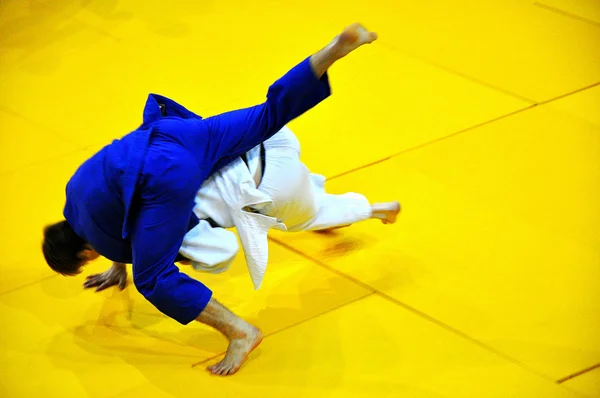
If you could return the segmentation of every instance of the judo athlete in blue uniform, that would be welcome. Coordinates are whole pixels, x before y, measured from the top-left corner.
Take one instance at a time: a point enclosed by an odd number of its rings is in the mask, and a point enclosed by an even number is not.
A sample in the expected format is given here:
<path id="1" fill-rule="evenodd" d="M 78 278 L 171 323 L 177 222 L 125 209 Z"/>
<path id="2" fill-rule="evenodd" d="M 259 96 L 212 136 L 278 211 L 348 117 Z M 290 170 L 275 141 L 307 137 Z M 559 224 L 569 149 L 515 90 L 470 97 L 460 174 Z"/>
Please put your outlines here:
<path id="1" fill-rule="evenodd" d="M 356 23 L 347 28 L 327 46 L 293 68 L 269 88 L 266 103 L 204 119 L 169 99 L 158 95 L 150 95 L 145 106 L 142 126 L 105 147 L 79 167 L 68 183 L 66 190 L 65 220 L 45 228 L 42 249 L 46 260 L 52 269 L 65 275 L 77 275 L 85 264 L 101 255 L 115 262 L 133 264 L 133 280 L 138 291 L 160 311 L 184 325 L 195 320 L 216 328 L 230 341 L 224 360 L 208 368 L 212 373 L 222 375 L 235 374 L 249 353 L 263 340 L 260 331 L 232 313 L 214 299 L 211 290 L 198 281 L 180 272 L 175 264 L 184 236 L 198 221 L 193 214 L 195 196 L 205 179 L 212 173 L 278 132 L 285 125 L 331 95 L 326 72 L 333 63 L 364 44 L 374 41 L 378 36 Z"/>

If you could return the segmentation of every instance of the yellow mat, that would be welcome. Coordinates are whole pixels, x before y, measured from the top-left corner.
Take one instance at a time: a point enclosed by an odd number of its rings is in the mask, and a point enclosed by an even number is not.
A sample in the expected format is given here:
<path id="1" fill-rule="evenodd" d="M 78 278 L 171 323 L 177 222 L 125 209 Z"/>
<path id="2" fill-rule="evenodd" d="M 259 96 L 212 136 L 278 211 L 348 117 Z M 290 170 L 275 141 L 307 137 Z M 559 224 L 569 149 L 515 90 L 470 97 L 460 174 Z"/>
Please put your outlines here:
<path id="1" fill-rule="evenodd" d="M 332 2 L 278 0 L 207 2 L 21 0 L 0 1 L 0 183 L 2 187 L 0 227 L 0 346 L 0 397 L 178 397 L 192 395 L 227 397 L 600 397 L 600 107 L 600 17 L 596 1 L 561 0 L 484 2 L 471 0 Z M 204 369 L 223 355 L 227 342 L 216 332 L 197 323 L 184 327 L 162 315 L 133 288 L 95 293 L 81 289 L 85 276 L 109 266 L 101 259 L 73 279 L 53 274 L 40 254 L 41 227 L 61 218 L 65 183 L 79 164 L 108 142 L 137 127 L 147 93 L 166 94 L 204 116 L 261 102 L 270 83 L 356 20 L 378 32 L 381 39 L 333 67 L 330 74 L 334 96 L 290 125 L 302 142 L 303 159 L 312 170 L 330 177 L 327 187 L 333 192 L 360 191 L 374 201 L 398 199 L 404 210 L 396 225 L 384 226 L 374 220 L 329 235 L 272 233 L 269 269 L 261 290 L 254 292 L 241 255 L 226 274 L 206 275 L 183 269 L 215 290 L 215 297 L 263 330 L 267 337 L 238 374 L 229 378 L 212 377 Z"/>

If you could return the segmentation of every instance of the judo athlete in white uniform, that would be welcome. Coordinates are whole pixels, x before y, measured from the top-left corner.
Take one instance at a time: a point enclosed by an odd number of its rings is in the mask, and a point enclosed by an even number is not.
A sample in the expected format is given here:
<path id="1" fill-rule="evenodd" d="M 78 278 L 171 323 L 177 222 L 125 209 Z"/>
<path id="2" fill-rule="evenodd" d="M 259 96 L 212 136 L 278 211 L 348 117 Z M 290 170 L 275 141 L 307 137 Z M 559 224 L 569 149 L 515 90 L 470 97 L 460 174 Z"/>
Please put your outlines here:
<path id="1" fill-rule="evenodd" d="M 332 229 L 346 226 L 372 218 L 378 219 L 387 224 L 394 223 L 401 207 L 397 201 L 371 205 L 363 195 L 352 193 L 337 195 L 327 194 L 324 188 L 325 177 L 311 173 L 300 160 L 300 143 L 289 127 L 285 127 L 271 138 L 209 177 L 197 193 L 194 211 L 199 220 L 198 224 L 185 235 L 180 253 L 195 270 L 216 273 L 226 271 L 239 251 L 238 242 L 234 233 L 224 228 L 236 227 L 240 237 L 251 279 L 256 289 L 260 288 L 268 264 L 268 249 L 267 232 L 271 228 L 292 232 Z M 90 276 L 84 285 L 87 288 L 102 286 L 102 288 L 118 284 L 124 286 L 127 276 L 126 268 L 118 263 L 105 273 Z"/>
<path id="2" fill-rule="evenodd" d="M 325 230 L 342 227 L 372 218 L 379 219 L 385 223 L 394 223 L 400 208 L 398 201 L 371 205 L 363 195 L 355 193 L 337 195 L 327 194 L 324 187 L 325 176 L 312 174 L 300 159 L 300 143 L 289 127 L 285 127 L 264 143 L 264 148 L 256 147 L 247 154 L 244 160 L 239 159 L 211 176 L 197 193 L 194 212 L 201 222 L 186 234 L 179 253 L 191 260 L 191 264 L 197 271 L 222 272 L 228 268 L 238 251 L 237 239 L 233 233 L 223 228 L 235 227 L 240 237 L 251 279 L 256 289 L 260 288 L 268 262 L 268 248 L 267 233 L 270 228 L 291 232 Z M 261 160 L 261 149 L 264 154 L 264 167 Z"/>

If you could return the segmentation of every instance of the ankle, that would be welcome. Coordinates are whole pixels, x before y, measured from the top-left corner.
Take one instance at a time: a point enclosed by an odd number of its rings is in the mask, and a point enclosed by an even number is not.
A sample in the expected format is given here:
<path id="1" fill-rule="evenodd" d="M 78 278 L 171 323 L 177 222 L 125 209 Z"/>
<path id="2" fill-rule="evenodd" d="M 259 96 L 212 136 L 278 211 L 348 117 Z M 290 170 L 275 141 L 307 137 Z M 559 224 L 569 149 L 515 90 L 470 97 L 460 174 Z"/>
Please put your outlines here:
<path id="1" fill-rule="evenodd" d="M 386 214 L 380 211 L 374 210 L 372 210 L 371 217 L 373 219 L 378 219 L 380 220 L 386 218 Z"/>
<path id="2" fill-rule="evenodd" d="M 226 336 L 229 340 L 238 339 L 243 339 L 247 337 L 252 331 L 254 327 L 245 321 L 240 319 L 232 325 L 232 327 L 227 331 Z"/>
<path id="3" fill-rule="evenodd" d="M 372 215 L 374 216 L 378 215 L 380 216 L 387 210 L 387 206 L 385 204 L 381 203 L 373 203 L 375 204 L 371 204 Z"/>

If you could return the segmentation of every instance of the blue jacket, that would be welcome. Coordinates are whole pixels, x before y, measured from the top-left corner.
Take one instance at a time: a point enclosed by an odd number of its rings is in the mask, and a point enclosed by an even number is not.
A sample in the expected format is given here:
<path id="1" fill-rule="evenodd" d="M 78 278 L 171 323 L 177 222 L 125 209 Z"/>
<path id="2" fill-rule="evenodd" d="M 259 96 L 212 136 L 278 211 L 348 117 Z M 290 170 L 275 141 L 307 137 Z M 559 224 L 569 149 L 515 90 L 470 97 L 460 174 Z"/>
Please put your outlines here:
<path id="1" fill-rule="evenodd" d="M 330 90 L 327 75 L 317 80 L 306 59 L 273 84 L 268 90 L 266 103 L 204 119 L 168 98 L 153 94 L 148 97 L 144 110 L 143 123 L 138 129 L 105 147 L 80 166 L 67 184 L 64 216 L 77 233 L 102 255 L 113 261 L 133 264 L 133 276 L 136 289 L 163 313 L 184 324 L 196 319 L 210 299 L 212 292 L 200 282 L 180 272 L 174 262 L 185 234 L 196 221 L 193 212 L 195 194 L 210 174 L 273 135 L 289 122 L 329 96 Z"/>

